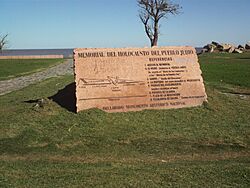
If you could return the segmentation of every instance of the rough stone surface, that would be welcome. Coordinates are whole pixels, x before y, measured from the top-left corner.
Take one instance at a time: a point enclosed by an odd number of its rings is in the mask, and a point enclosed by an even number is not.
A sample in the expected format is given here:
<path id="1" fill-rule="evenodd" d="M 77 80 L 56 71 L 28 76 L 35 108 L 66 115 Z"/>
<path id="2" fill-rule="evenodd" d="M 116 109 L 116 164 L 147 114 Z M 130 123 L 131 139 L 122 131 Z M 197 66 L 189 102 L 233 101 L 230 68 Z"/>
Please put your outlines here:
<path id="1" fill-rule="evenodd" d="M 230 44 L 220 44 L 218 47 L 219 50 L 222 51 L 228 51 L 231 47 L 232 49 L 232 45 Z"/>
<path id="2" fill-rule="evenodd" d="M 242 45 L 238 45 L 238 47 L 236 48 L 243 50 L 244 50 L 244 47 Z"/>
<path id="3" fill-rule="evenodd" d="M 243 53 L 243 51 L 239 49 L 234 49 L 233 53 L 239 53 L 239 54 Z"/>
<path id="4" fill-rule="evenodd" d="M 210 44 L 208 44 L 202 48 L 205 50 L 201 51 L 201 53 L 209 52 L 208 53 L 217 52 L 221 52 L 225 53 L 223 52 L 234 53 L 242 53 L 246 50 L 245 49 L 242 45 L 238 45 L 238 47 L 235 46 L 231 44 L 221 44 L 217 42 L 214 42 L 214 41 Z M 250 44 L 246 44 L 246 48 L 248 48 L 248 45 L 250 50 Z"/>
<path id="5" fill-rule="evenodd" d="M 74 49 L 75 78 L 76 86 L 77 112 L 87 109 L 94 108 L 98 108 L 107 112 L 117 112 L 138 111 L 146 109 L 163 109 L 189 107 L 201 105 L 207 98 L 195 49 L 192 47 L 162 47 L 158 48 L 134 48 L 100 49 Z"/>
<path id="6" fill-rule="evenodd" d="M 245 45 L 245 49 L 249 50 L 250 48 L 250 42 L 249 42 Z"/>
<path id="7" fill-rule="evenodd" d="M 211 45 L 212 44 L 215 45 L 217 48 L 220 44 L 218 42 L 212 41 Z"/>
<path id="8" fill-rule="evenodd" d="M 208 44 L 202 48 L 207 49 L 207 52 L 212 53 L 216 47 L 214 44 Z"/>
<path id="9" fill-rule="evenodd" d="M 37 82 L 39 82 L 48 78 L 68 74 L 73 74 L 73 61 L 71 60 L 66 60 L 66 62 L 50 68 L 42 72 L 35 73 L 31 75 L 20 77 L 8 80 L 0 81 L 0 95 L 2 95 L 21 89 Z"/>
<path id="10" fill-rule="evenodd" d="M 226 51 L 229 53 L 233 53 L 236 48 L 233 46 Z"/>

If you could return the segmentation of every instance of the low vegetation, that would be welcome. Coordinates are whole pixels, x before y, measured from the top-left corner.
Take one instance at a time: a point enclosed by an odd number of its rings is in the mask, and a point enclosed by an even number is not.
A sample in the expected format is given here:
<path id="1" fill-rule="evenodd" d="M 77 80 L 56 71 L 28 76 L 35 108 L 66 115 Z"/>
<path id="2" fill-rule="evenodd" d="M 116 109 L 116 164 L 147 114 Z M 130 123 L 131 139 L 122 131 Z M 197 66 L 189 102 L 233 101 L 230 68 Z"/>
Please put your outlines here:
<path id="1" fill-rule="evenodd" d="M 234 86 L 237 86 L 250 88 L 250 52 L 241 54 L 219 53 L 206 53 L 200 56 L 201 67 L 202 69 L 204 78 L 206 82 L 208 82 L 214 86 L 221 86 L 230 84 Z"/>
<path id="2" fill-rule="evenodd" d="M 63 59 L 0 59 L 0 80 L 5 80 L 30 74 L 47 69 L 49 67 L 51 67 L 63 62 Z"/>
<path id="3" fill-rule="evenodd" d="M 250 109 L 249 62 L 250 54 L 239 55 L 227 54 L 206 54 L 199 57 L 205 80 L 209 102 L 200 107 L 168 110 L 148 110 L 136 112 L 108 114 L 100 110 L 94 109 L 81 112 L 77 114 L 71 112 L 69 107 L 74 98 L 70 93 L 73 93 L 72 86 L 73 76 L 68 76 L 53 78 L 6 95 L 0 97 L 0 187 L 136 187 L 249 187 L 250 183 Z M 36 105 L 38 99 L 45 98 L 44 106 L 40 107 Z M 71 103 L 67 104 L 61 103 L 62 99 Z"/>

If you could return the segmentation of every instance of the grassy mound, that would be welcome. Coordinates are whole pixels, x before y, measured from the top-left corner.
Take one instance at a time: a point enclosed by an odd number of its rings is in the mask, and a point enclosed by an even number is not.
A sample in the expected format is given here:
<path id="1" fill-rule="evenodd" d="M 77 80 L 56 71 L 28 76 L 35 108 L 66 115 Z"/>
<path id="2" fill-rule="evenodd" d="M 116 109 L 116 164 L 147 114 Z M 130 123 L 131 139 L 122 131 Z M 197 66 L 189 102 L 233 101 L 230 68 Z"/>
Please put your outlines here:
<path id="1" fill-rule="evenodd" d="M 248 187 L 250 183 L 249 179 L 250 175 L 250 123 L 250 98 L 248 94 L 250 90 L 246 80 L 250 74 L 245 61 L 239 60 L 237 67 L 242 73 L 238 73 L 235 69 L 225 69 L 238 59 L 237 55 L 232 55 L 230 64 L 220 59 L 227 59 L 228 54 L 211 54 L 201 56 L 200 60 L 205 80 L 209 103 L 200 107 L 168 110 L 148 110 L 136 112 L 109 114 L 97 109 L 88 110 L 76 114 L 70 111 L 74 98 L 70 93 L 74 92 L 72 87 L 73 77 L 67 76 L 49 79 L 16 92 L 0 97 L 0 182 L 0 187 L 53 187 L 166 187 L 170 186 L 179 187 L 203 186 L 208 187 Z M 223 83 L 220 78 L 225 72 L 231 71 L 232 79 L 224 79 Z M 37 99 L 45 98 L 45 103 L 43 107 L 35 106 Z M 247 76 L 243 78 L 242 85 L 238 83 L 243 74 Z M 59 99 L 64 99 L 67 103 L 61 103 Z M 219 65 L 221 74 L 217 73 Z"/>

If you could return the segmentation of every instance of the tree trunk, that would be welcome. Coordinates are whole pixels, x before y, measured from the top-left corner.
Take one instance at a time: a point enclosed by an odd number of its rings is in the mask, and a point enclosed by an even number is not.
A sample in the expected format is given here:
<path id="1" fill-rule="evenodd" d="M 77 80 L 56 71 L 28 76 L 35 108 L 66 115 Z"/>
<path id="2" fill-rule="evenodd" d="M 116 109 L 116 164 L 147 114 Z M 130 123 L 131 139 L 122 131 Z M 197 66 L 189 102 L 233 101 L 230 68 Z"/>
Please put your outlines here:
<path id="1" fill-rule="evenodd" d="M 153 40 L 151 44 L 151 47 L 159 45 L 158 44 L 158 39 L 159 31 L 158 24 L 158 20 L 156 20 L 154 24 L 154 33 Z"/>
<path id="2" fill-rule="evenodd" d="M 156 36 L 151 43 L 151 47 L 157 46 L 158 44 L 158 36 Z"/>

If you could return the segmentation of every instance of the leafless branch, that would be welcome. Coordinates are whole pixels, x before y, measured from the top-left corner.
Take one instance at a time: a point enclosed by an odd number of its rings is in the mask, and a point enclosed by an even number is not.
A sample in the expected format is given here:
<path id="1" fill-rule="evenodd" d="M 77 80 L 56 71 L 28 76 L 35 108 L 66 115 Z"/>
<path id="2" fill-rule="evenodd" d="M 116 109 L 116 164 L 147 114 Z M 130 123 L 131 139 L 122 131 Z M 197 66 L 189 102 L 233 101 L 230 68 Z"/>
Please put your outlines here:
<path id="1" fill-rule="evenodd" d="M 7 34 L 3 36 L 0 36 L 0 50 L 2 53 L 2 51 L 7 44 L 9 42 L 7 40 L 8 34 Z"/>
<path id="2" fill-rule="evenodd" d="M 139 16 L 141 20 L 144 25 L 145 31 L 151 43 L 151 46 L 157 46 L 159 33 L 159 21 L 163 18 L 167 18 L 168 13 L 169 14 L 176 15 L 180 13 L 179 10 L 182 8 L 177 4 L 172 3 L 170 0 L 137 0 L 140 11 Z"/>

